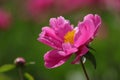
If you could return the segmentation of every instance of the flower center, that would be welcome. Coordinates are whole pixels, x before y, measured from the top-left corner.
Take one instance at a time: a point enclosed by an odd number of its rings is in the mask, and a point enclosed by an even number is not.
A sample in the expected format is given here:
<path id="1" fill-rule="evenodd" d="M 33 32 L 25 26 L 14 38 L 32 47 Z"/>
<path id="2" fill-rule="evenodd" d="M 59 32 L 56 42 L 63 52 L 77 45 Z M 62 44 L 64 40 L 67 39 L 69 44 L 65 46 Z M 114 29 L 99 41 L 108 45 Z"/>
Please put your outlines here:
<path id="1" fill-rule="evenodd" d="M 67 43 L 68 42 L 72 44 L 74 43 L 74 40 L 75 30 L 74 30 L 67 32 L 64 37 L 64 42 Z"/>

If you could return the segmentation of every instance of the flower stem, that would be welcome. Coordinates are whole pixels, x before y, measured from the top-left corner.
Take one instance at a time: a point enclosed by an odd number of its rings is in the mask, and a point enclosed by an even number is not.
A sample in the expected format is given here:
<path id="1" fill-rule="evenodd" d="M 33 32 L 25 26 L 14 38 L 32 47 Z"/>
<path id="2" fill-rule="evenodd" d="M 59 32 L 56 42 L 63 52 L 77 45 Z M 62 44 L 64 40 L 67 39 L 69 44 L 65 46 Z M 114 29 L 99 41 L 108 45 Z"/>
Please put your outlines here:
<path id="1" fill-rule="evenodd" d="M 22 68 L 20 67 L 19 66 L 18 70 L 20 78 L 20 80 L 24 80 L 23 73 L 22 72 Z"/>
<path id="2" fill-rule="evenodd" d="M 81 64 L 85 75 L 86 76 L 86 80 L 91 80 L 89 78 L 86 70 L 83 62 L 81 58 L 80 60 Z"/>

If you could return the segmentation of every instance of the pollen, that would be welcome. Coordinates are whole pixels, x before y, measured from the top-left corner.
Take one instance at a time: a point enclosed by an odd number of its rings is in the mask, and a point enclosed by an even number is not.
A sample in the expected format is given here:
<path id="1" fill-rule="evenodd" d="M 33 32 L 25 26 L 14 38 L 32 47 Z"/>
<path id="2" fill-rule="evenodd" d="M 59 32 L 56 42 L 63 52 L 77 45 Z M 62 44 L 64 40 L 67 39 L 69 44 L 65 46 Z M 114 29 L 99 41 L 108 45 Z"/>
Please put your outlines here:
<path id="1" fill-rule="evenodd" d="M 64 41 L 65 43 L 69 43 L 73 44 L 74 42 L 75 30 L 73 30 L 68 32 L 67 32 L 64 37 Z"/>

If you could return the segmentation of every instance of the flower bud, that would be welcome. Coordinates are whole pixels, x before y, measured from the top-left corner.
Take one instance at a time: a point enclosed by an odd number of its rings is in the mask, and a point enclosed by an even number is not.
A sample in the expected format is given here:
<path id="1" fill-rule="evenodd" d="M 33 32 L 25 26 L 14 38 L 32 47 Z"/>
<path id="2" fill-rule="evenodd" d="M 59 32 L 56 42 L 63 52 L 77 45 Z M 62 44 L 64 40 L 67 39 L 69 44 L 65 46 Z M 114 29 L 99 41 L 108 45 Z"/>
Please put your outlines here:
<path id="1" fill-rule="evenodd" d="M 20 57 L 16 58 L 14 62 L 16 66 L 21 67 L 23 67 L 24 66 L 26 62 L 24 58 Z"/>

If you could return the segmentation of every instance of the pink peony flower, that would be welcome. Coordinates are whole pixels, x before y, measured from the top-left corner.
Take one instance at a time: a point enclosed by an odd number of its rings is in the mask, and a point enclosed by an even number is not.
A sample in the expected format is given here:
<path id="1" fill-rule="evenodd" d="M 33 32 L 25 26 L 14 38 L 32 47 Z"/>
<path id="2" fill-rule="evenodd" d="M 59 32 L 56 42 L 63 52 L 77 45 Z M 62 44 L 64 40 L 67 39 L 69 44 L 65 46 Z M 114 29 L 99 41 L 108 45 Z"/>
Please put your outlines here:
<path id="1" fill-rule="evenodd" d="M 2 9 L 0 9 L 0 28 L 2 29 L 6 29 L 10 26 L 11 20 L 11 15 L 7 12 Z"/>
<path id="2" fill-rule="evenodd" d="M 99 16 L 97 15 L 87 14 L 89 15 L 85 16 L 83 22 L 79 22 L 77 27 L 74 28 L 73 25 L 71 25 L 69 21 L 64 19 L 65 18 L 61 16 L 57 18 L 51 18 L 50 21 L 50 27 L 48 26 L 42 28 L 42 31 L 39 36 L 38 41 L 39 41 L 52 47 L 54 49 L 49 51 L 44 55 L 45 66 L 48 68 L 54 68 L 59 66 L 63 64 L 69 59 L 72 54 L 75 54 L 76 56 L 72 63 L 75 64 L 79 62 L 81 57 L 87 53 L 89 49 L 88 50 L 87 46 L 93 39 L 94 38 L 101 23 L 101 20 Z"/>

